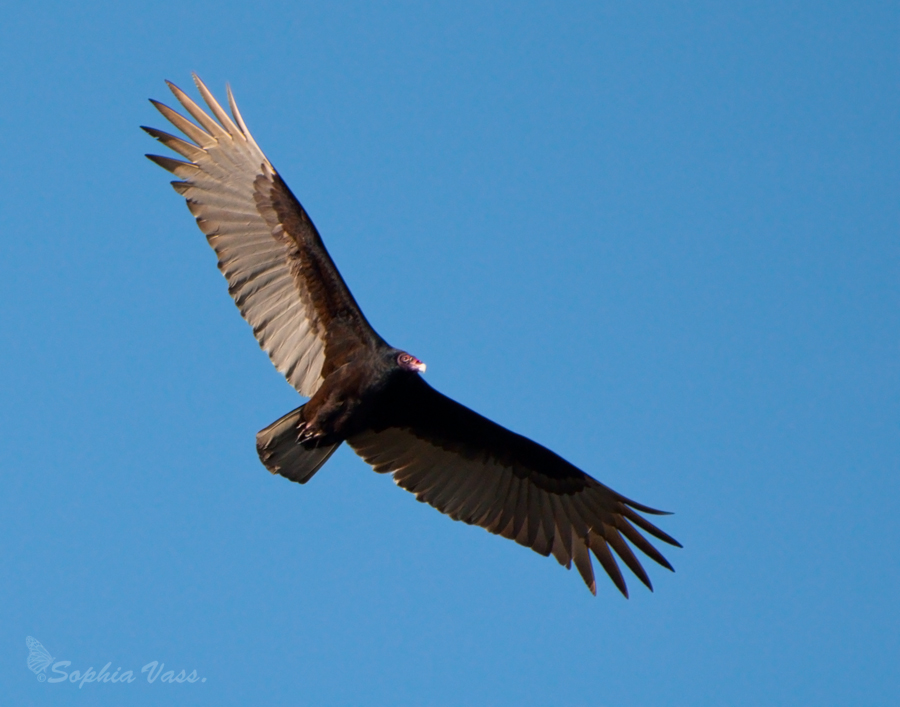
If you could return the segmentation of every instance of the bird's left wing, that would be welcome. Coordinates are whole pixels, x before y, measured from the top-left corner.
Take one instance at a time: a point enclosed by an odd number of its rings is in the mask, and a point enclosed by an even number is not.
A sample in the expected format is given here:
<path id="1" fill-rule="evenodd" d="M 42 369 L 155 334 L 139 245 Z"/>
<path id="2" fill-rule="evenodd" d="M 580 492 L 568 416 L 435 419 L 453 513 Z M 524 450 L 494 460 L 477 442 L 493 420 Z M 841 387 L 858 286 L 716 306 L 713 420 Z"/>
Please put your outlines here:
<path id="1" fill-rule="evenodd" d="M 671 570 L 671 565 L 637 528 L 680 548 L 680 544 L 635 511 L 657 514 L 661 512 L 636 503 L 606 487 L 548 449 L 489 420 L 436 391 L 416 374 L 393 385 L 376 406 L 369 429 L 347 439 L 352 448 L 378 472 L 392 473 L 396 483 L 455 520 L 479 526 L 517 542 L 545 556 L 551 554 L 568 569 L 573 561 L 591 592 L 596 593 L 591 551 L 623 595 L 628 596 L 626 584 L 612 551 L 652 590 L 651 581 L 625 539 L 653 560 Z"/>
<path id="2" fill-rule="evenodd" d="M 232 118 L 226 113 L 195 74 L 194 80 L 215 119 L 170 82 L 171 91 L 197 124 L 157 101 L 151 102 L 188 140 L 149 127 L 143 129 L 188 161 L 148 154 L 149 158 L 181 179 L 171 184 L 184 198 L 219 259 L 217 264 L 229 283 L 229 292 L 263 348 L 278 369 L 301 394 L 311 397 L 338 359 L 357 346 L 373 346 L 381 339 L 367 322 L 325 248 L 312 221 L 251 136 L 228 89 Z"/>

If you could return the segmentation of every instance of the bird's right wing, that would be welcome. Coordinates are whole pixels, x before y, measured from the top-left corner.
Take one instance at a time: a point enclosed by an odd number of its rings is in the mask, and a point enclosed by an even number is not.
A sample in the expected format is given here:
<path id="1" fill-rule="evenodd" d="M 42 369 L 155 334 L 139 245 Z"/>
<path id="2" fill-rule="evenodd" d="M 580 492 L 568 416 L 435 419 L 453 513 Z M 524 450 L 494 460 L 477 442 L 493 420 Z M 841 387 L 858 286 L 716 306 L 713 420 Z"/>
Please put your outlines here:
<path id="1" fill-rule="evenodd" d="M 199 126 L 163 104 L 152 101 L 159 111 L 191 141 L 146 126 L 145 131 L 189 161 L 148 154 L 149 158 L 181 179 L 171 184 L 182 195 L 218 257 L 218 265 L 229 284 L 229 292 L 274 365 L 301 394 L 312 397 L 324 378 L 352 348 L 375 345 L 381 339 L 367 322 L 325 248 L 312 221 L 252 138 L 228 89 L 231 119 L 195 74 L 196 85 L 216 120 L 173 84 L 168 84 L 174 95 Z"/>
<path id="2" fill-rule="evenodd" d="M 659 551 L 639 532 L 638 528 L 669 544 L 680 546 L 678 542 L 637 513 L 661 514 L 613 491 L 543 446 L 506 429 L 434 390 L 417 375 L 410 375 L 392 387 L 375 406 L 369 428 L 347 439 L 350 446 L 378 472 L 392 473 L 395 483 L 450 517 L 514 540 L 546 556 L 552 553 L 560 563 L 570 568 L 573 561 L 591 591 L 596 594 L 591 551 L 623 595 L 628 596 L 627 587 L 612 551 L 652 590 L 649 578 L 625 539 L 662 566 L 673 569 Z"/>

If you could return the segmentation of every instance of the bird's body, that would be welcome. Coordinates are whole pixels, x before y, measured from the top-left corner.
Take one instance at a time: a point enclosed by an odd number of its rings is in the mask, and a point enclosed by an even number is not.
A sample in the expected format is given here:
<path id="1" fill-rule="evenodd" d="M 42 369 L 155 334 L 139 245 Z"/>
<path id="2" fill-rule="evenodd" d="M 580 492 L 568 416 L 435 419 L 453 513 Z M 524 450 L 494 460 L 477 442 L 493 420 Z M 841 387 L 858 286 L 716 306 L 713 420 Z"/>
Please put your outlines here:
<path id="1" fill-rule="evenodd" d="M 591 551 L 626 597 L 627 588 L 612 551 L 650 588 L 650 581 L 625 539 L 667 569 L 672 567 L 636 528 L 676 546 L 677 542 L 636 512 L 659 514 L 616 493 L 548 449 L 489 420 L 432 389 L 421 376 L 426 366 L 412 355 L 388 345 L 368 323 L 330 257 L 312 221 L 253 140 L 229 92 L 230 118 L 196 76 L 195 81 L 215 120 L 174 85 L 172 91 L 197 124 L 157 102 L 153 103 L 190 141 L 148 127 L 146 131 L 189 161 L 147 155 L 181 179 L 172 185 L 183 196 L 216 253 L 235 302 L 277 368 L 309 401 L 257 433 L 257 449 L 266 468 L 299 483 L 306 483 L 344 441 L 378 472 L 392 473 L 396 483 L 454 519 L 478 525 L 556 559 L 569 568 L 573 561 L 591 591 L 595 592 Z"/>

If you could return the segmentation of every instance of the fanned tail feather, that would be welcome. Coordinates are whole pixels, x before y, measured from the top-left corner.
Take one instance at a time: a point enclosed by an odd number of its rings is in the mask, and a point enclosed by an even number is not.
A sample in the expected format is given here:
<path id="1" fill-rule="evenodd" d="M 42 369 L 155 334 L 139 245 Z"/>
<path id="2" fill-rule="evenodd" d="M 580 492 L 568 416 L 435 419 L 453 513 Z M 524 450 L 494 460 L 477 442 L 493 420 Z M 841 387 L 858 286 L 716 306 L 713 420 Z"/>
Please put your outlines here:
<path id="1" fill-rule="evenodd" d="M 270 472 L 281 475 L 293 481 L 303 484 L 307 482 L 340 446 L 340 442 L 331 446 L 308 447 L 298 441 L 298 431 L 303 405 L 287 414 L 259 432 L 256 437 L 258 454 L 262 462 Z"/>

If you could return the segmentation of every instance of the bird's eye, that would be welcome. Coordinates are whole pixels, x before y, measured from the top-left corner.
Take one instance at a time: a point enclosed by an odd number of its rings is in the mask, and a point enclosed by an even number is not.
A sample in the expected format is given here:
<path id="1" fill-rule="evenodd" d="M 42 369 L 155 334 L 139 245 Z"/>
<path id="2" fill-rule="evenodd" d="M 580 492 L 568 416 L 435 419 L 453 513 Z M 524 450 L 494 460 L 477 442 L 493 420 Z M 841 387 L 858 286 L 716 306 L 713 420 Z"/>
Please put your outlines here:
<path id="1" fill-rule="evenodd" d="M 411 356 L 407 354 L 401 354 L 399 358 L 400 362 L 403 363 L 407 363 L 411 361 Z"/>

